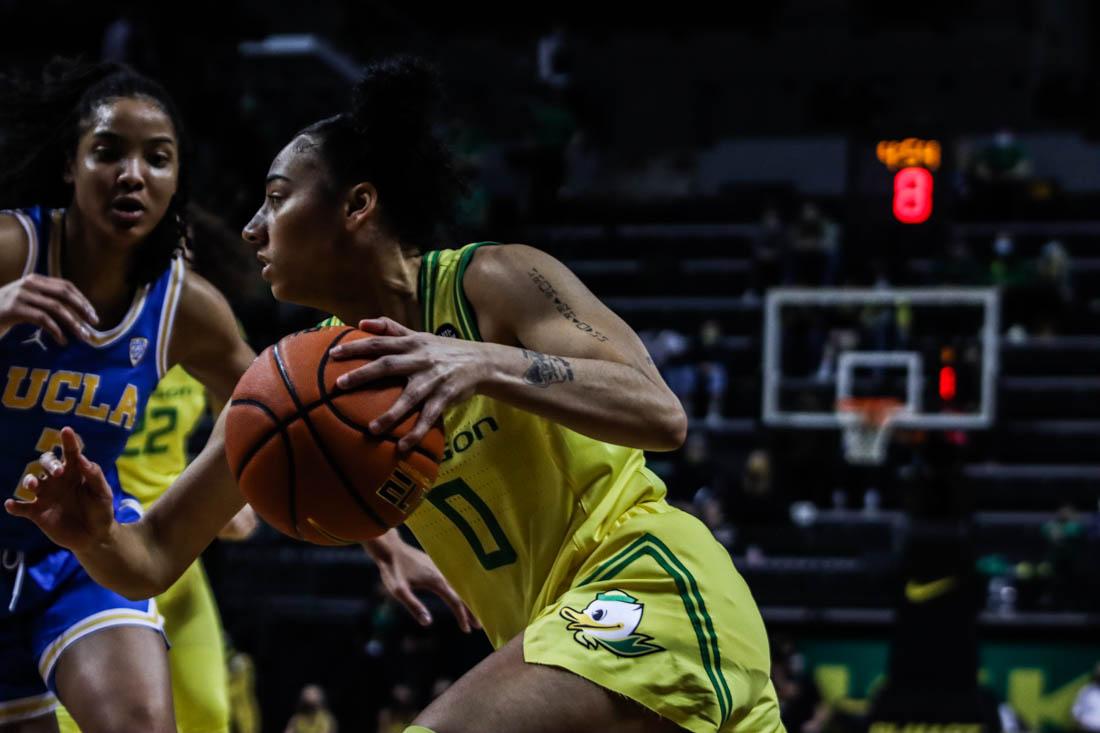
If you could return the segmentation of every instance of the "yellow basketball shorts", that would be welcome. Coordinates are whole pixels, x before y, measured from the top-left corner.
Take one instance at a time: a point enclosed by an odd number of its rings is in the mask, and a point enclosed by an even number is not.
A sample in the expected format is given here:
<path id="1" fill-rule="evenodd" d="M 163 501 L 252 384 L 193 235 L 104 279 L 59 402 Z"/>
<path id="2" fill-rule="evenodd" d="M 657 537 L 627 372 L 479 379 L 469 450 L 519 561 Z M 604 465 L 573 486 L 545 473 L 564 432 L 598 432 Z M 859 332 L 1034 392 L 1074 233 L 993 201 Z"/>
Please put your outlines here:
<path id="1" fill-rule="evenodd" d="M 174 585 L 156 599 L 158 608 L 165 620 L 165 632 L 171 645 L 169 656 L 176 721 L 179 733 L 229 733 L 229 708 L 225 648 L 220 619 L 209 584 L 200 561 L 195 561 Z M 61 733 L 79 733 L 76 724 L 63 708 L 58 708 L 57 715 Z"/>
<path id="2" fill-rule="evenodd" d="M 770 676 L 770 654 L 765 627 L 748 587 L 734 567 L 728 553 L 699 520 L 663 502 L 647 504 L 613 531 L 582 564 L 574 585 L 540 613 L 524 633 L 524 653 L 526 662 L 561 667 L 633 700 L 694 733 L 770 733 L 784 730 Z"/>

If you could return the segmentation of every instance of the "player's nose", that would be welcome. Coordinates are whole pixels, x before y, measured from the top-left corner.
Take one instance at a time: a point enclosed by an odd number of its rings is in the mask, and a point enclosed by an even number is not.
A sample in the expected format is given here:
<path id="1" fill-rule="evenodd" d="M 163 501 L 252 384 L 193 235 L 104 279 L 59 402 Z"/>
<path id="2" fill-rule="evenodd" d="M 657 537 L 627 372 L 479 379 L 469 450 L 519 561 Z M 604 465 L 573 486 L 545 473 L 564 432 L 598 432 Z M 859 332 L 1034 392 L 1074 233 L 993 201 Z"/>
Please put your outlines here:
<path id="1" fill-rule="evenodd" d="M 266 229 L 258 212 L 257 212 L 242 230 L 242 238 L 251 245 L 258 248 L 263 246 L 266 241 Z"/>

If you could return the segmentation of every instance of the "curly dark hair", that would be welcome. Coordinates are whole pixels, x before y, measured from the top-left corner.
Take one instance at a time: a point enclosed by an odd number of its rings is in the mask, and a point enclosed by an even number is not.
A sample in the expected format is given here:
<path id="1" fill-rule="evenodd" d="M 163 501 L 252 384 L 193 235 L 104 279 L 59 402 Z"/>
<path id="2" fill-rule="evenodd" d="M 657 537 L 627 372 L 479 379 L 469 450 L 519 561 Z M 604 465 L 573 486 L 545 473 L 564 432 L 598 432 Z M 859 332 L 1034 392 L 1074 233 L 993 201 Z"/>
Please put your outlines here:
<path id="1" fill-rule="evenodd" d="M 429 63 L 419 57 L 400 55 L 377 61 L 366 67 L 363 77 L 354 88 L 349 111 L 317 122 L 298 133 L 312 140 L 327 171 L 330 187 L 334 195 L 359 182 L 370 181 L 378 191 L 382 219 L 400 242 L 429 250 L 442 228 L 453 223 L 456 203 L 466 191 L 466 184 L 458 172 L 454 156 L 433 131 L 433 122 L 442 97 L 438 73 Z"/>
<path id="2" fill-rule="evenodd" d="M 73 199 L 72 185 L 64 182 L 62 172 L 75 155 L 77 145 L 96 109 L 107 100 L 139 97 L 153 102 L 171 119 L 180 149 L 180 158 L 177 190 L 165 215 L 138 250 L 131 266 L 129 281 L 137 287 L 158 278 L 176 254 L 188 250 L 188 185 L 187 144 L 181 118 L 170 95 L 160 84 L 122 64 L 114 63 L 89 64 L 74 60 L 55 59 L 46 66 L 40 80 L 33 81 L 16 76 L 0 76 L 0 208 L 14 208 L 38 205 L 61 207 L 69 205 Z"/>

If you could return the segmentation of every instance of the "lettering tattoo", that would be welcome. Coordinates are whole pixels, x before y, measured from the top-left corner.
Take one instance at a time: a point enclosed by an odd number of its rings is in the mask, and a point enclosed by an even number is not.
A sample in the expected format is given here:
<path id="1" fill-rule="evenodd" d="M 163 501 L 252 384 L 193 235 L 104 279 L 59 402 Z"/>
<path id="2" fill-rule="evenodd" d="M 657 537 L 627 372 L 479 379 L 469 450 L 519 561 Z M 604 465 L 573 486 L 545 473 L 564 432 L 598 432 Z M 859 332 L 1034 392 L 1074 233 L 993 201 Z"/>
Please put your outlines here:
<path id="1" fill-rule="evenodd" d="M 579 330 L 586 333 L 601 342 L 607 342 L 609 338 L 584 321 L 580 320 L 574 310 L 562 300 L 559 294 L 549 281 L 536 268 L 532 267 L 529 273 L 529 277 L 542 294 L 553 303 L 554 307 L 564 318 L 568 320 Z"/>
<path id="2" fill-rule="evenodd" d="M 552 384 L 574 380 L 574 374 L 570 364 L 566 359 L 555 356 L 549 356 L 535 351 L 522 350 L 523 356 L 532 362 L 524 374 L 524 381 L 528 384 L 542 388 L 547 387 Z"/>

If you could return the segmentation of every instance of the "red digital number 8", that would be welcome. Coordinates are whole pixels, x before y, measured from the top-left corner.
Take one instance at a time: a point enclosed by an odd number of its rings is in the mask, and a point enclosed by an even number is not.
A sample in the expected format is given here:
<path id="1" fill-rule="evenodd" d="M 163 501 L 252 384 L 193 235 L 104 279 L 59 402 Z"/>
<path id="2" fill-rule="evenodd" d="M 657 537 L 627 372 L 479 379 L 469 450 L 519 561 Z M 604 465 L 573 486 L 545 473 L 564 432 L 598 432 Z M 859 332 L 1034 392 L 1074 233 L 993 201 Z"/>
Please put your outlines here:
<path id="1" fill-rule="evenodd" d="M 933 176 L 927 169 L 919 167 L 908 167 L 898 171 L 895 176 L 894 185 L 893 212 L 898 221 L 908 224 L 917 224 L 925 222 L 931 216 L 933 201 Z"/>

